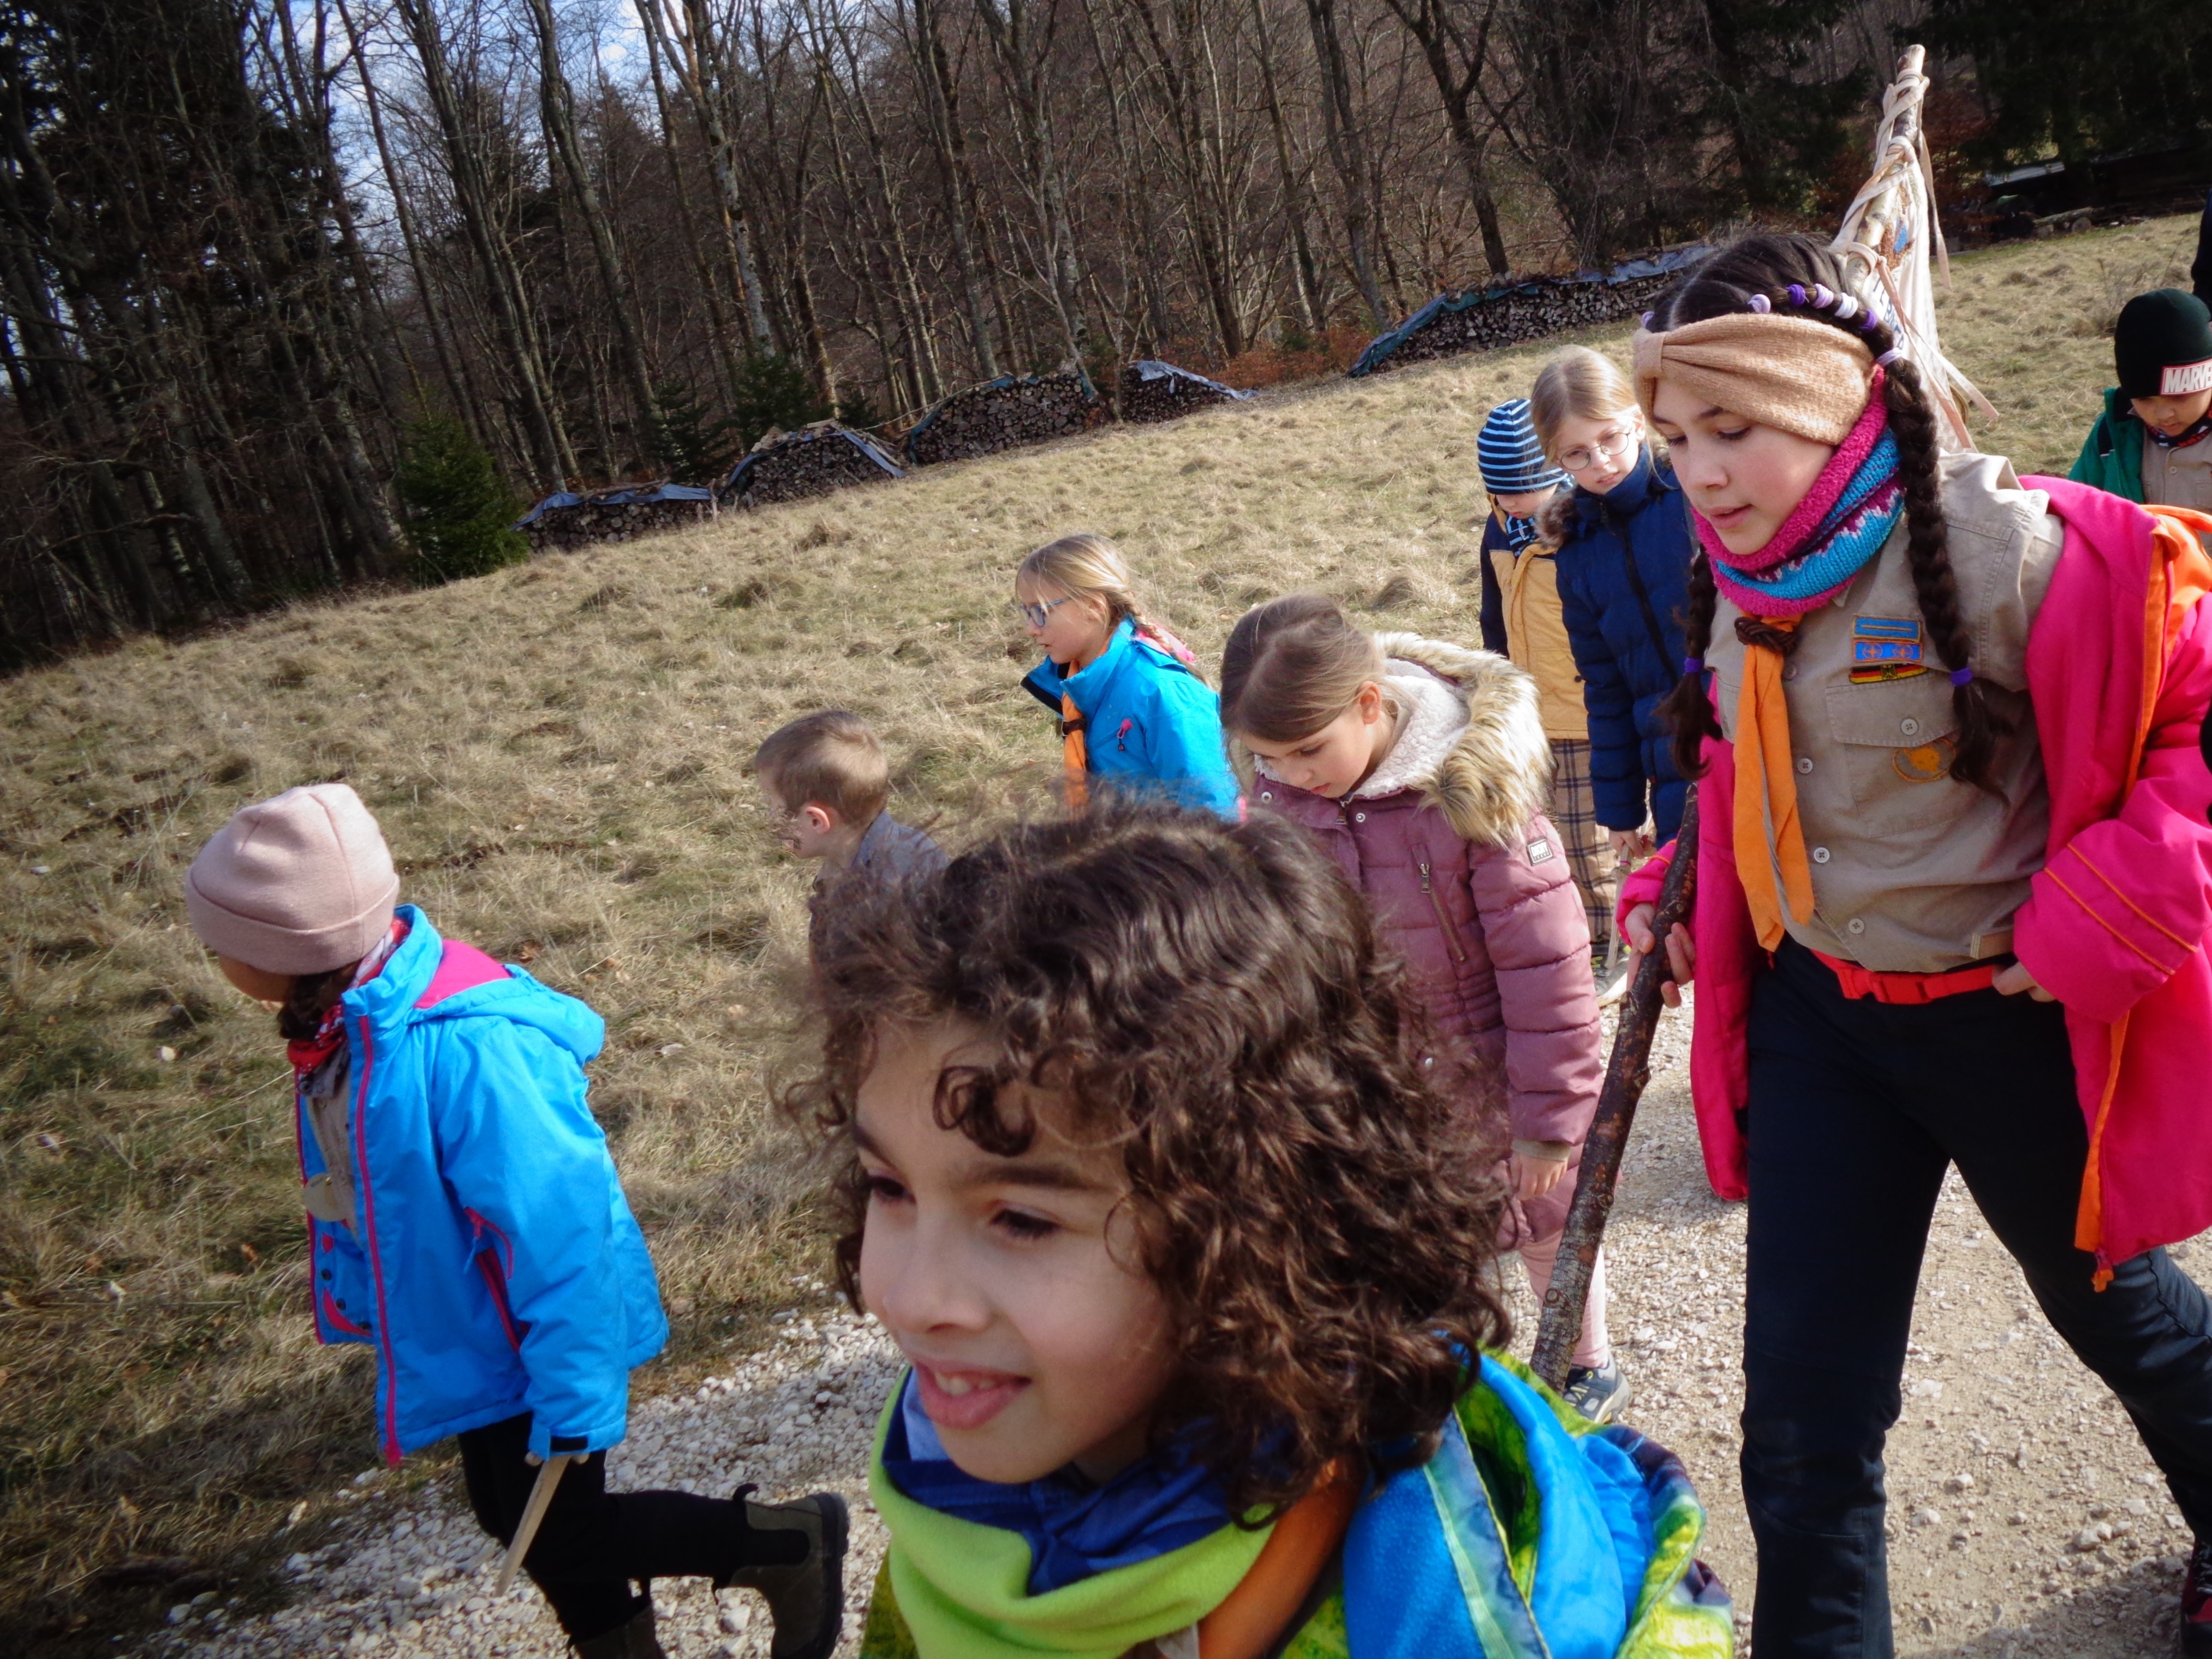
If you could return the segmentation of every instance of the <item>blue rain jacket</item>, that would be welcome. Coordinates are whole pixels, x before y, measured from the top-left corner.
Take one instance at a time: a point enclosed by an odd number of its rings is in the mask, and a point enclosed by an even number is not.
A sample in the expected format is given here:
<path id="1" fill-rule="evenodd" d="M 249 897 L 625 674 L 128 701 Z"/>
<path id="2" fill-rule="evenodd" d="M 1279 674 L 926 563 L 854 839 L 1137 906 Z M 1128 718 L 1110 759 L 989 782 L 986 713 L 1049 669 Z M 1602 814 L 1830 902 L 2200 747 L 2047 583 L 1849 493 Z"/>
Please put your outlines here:
<path id="1" fill-rule="evenodd" d="M 1116 629 L 1103 653 L 1084 670 L 1068 676 L 1048 658 L 1025 677 L 1023 685 L 1059 716 L 1064 690 L 1083 719 L 1090 775 L 1121 785 L 1153 783 L 1184 805 L 1209 809 L 1232 820 L 1239 814 L 1240 789 L 1227 759 L 1216 692 L 1175 658 L 1134 636 L 1133 624 L 1126 619 Z"/>
<path id="2" fill-rule="evenodd" d="M 605 1024 L 588 1006 L 438 933 L 415 906 L 400 907 L 410 931 L 378 976 L 343 997 L 356 1208 L 351 1224 L 310 1219 L 314 1316 L 322 1341 L 368 1343 L 377 1351 L 377 1432 L 387 1461 L 470 1428 L 531 1413 L 532 1451 L 596 1452 L 625 1436 L 629 1370 L 659 1353 L 669 1334 L 648 1249 L 625 1200 L 603 1133 L 588 1109 L 583 1065 L 601 1050 Z M 296 1105 L 303 1182 L 325 1170 L 303 1097 Z"/>
<path id="3" fill-rule="evenodd" d="M 1656 466 L 1647 446 L 1637 468 L 1601 497 L 1577 489 L 1565 538 L 1554 556 L 1557 582 L 1569 644 L 1584 683 L 1595 810 L 1598 823 L 1610 830 L 1632 830 L 1653 817 L 1661 845 L 1674 838 L 1687 790 L 1672 762 L 1670 733 L 1657 708 L 1681 677 L 1689 569 L 1694 545 L 1688 513 L 1672 474 Z"/>

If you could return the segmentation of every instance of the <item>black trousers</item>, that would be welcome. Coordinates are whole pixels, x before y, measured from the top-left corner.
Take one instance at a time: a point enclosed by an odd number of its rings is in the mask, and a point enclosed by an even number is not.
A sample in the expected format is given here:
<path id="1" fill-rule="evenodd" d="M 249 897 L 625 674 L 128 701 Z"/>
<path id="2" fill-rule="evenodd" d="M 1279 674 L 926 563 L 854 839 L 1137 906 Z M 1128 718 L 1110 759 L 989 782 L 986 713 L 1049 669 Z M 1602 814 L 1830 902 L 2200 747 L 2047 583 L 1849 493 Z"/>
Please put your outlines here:
<path id="1" fill-rule="evenodd" d="M 2116 1392 L 2197 1537 L 2212 1539 L 2212 1315 L 2200 1288 L 2160 1249 L 2121 1263 L 2105 1291 L 2094 1290 L 2094 1257 L 2074 1248 L 2073 1228 L 2087 1142 L 2059 1006 L 1983 990 L 1912 1007 L 1844 999 L 1833 974 L 1803 948 L 1787 941 L 1755 989 L 1750 1019 L 1749 1207 L 1742 1480 L 1759 1562 L 1753 1646 L 1761 1658 L 1887 1659 L 1893 1650 L 1884 1530 L 1883 1440 L 1900 1413 L 1900 1380 L 1915 1291 L 1933 1210 L 1948 1166 L 1954 1163 L 1994 1233 L 2019 1262 L 2045 1316 L 2081 1359 Z"/>
<path id="2" fill-rule="evenodd" d="M 689 1576 L 721 1577 L 752 1561 L 744 1503 L 670 1491 L 610 1493 L 605 1489 L 605 1457 L 603 1452 L 568 1465 L 523 1565 L 572 1640 L 580 1643 L 623 1626 L 643 1607 L 653 1577 Z M 466 1487 L 474 1512 L 483 1529 L 504 1544 L 511 1542 L 539 1471 L 526 1461 L 531 1417 L 526 1413 L 459 1435 Z M 646 1595 L 632 1591 L 632 1580 L 645 1587 Z"/>

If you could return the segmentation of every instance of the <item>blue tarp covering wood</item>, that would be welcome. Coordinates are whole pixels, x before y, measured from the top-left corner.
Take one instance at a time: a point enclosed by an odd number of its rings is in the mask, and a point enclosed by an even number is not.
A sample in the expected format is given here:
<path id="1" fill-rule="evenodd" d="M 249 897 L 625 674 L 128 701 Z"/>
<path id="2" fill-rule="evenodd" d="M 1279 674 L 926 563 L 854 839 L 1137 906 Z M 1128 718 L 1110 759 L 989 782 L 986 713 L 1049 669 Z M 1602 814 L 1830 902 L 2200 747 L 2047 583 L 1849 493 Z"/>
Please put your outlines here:
<path id="1" fill-rule="evenodd" d="M 712 500 L 713 491 L 704 487 L 663 483 L 616 487 L 581 495 L 566 491 L 556 492 L 537 503 L 513 526 L 519 531 L 526 528 L 548 512 L 581 507 L 608 507 L 665 501 L 707 501 Z"/>
<path id="2" fill-rule="evenodd" d="M 1711 249 L 1701 244 L 1625 262 L 1607 274 L 1583 270 L 1568 277 L 1548 277 L 1439 295 L 1395 328 L 1372 340 L 1347 373 L 1356 378 L 1385 367 L 1412 342 L 1434 326 L 1463 318 L 1466 313 L 1491 310 L 1516 314 L 1495 331 L 1466 327 L 1453 331 L 1465 337 L 1453 349 L 1475 349 L 1510 343 L 1627 314 L 1632 300 L 1705 257 Z M 1546 326 L 1548 313 L 1565 312 L 1565 320 Z M 1417 354 L 1423 357 L 1445 354 L 1431 351 Z"/>
<path id="3" fill-rule="evenodd" d="M 719 488 L 725 501 L 745 497 L 750 489 L 754 471 L 796 446 L 823 442 L 842 443 L 887 478 L 902 478 L 906 472 L 878 442 L 866 433 L 825 421 L 766 443 L 739 459 Z"/>

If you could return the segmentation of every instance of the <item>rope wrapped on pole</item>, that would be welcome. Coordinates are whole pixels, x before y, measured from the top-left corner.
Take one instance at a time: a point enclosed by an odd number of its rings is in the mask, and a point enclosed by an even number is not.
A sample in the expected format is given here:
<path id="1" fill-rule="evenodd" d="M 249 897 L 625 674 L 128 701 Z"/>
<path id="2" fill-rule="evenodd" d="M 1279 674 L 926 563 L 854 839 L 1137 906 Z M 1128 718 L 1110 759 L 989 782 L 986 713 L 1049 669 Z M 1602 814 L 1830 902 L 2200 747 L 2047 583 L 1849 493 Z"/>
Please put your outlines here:
<path id="1" fill-rule="evenodd" d="M 1891 322 L 1905 355 L 1921 369 L 1923 383 L 1939 410 L 1946 448 L 1963 450 L 1972 447 L 1960 400 L 1963 396 L 1994 420 L 1995 406 L 1942 351 L 1936 316 L 1931 254 L 1949 282 L 1948 258 L 1936 208 L 1933 169 L 1921 114 L 1929 82 L 1923 71 L 1924 48 L 1912 45 L 1900 57 L 1894 82 L 1886 89 L 1873 143 L 1871 174 L 1850 203 L 1832 246 L 1856 292 Z"/>
<path id="2" fill-rule="evenodd" d="M 1620 1009 L 1613 1048 L 1582 1157 L 1580 1171 L 1552 1279 L 1544 1302 L 1531 1367 L 1553 1389 L 1564 1389 L 1635 1112 L 1650 1078 L 1650 1054 L 1662 1005 L 1661 988 L 1670 974 L 1666 947 L 1668 933 L 1691 915 L 1695 896 L 1698 819 L 1698 789 L 1690 787 L 1654 921 L 1655 947 L 1640 959 Z"/>

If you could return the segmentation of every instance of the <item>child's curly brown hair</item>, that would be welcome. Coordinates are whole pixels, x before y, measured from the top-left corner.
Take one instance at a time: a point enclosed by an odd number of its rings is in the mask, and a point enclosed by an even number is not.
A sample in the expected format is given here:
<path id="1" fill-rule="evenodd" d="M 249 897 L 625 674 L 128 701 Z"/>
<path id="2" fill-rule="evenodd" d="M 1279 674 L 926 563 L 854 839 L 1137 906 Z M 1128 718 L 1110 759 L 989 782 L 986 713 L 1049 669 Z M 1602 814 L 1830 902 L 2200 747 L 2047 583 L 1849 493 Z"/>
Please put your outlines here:
<path id="1" fill-rule="evenodd" d="M 878 1030 L 952 1019 L 981 1030 L 996 1056 L 939 1079 L 937 1121 L 997 1155 L 1024 1151 L 1037 1125 L 1003 1086 L 1016 1080 L 1054 1091 L 1078 1129 L 1121 1146 L 1142 1266 L 1166 1297 L 1183 1360 L 1152 1423 L 1155 1445 L 1202 1420 L 1202 1455 L 1224 1483 L 1233 1513 L 1269 1516 L 1303 1495 L 1333 1462 L 1355 1474 L 1415 1462 L 1465 1386 L 1471 1357 L 1510 1336 L 1491 1271 L 1504 1204 L 1493 1127 L 1452 1105 L 1430 1081 L 1431 1045 L 1404 970 L 1384 950 L 1364 900 L 1299 830 L 1270 819 L 1232 826 L 1211 816 L 1122 799 L 1074 819 L 1009 828 L 918 883 L 847 889 L 816 961 L 827 1024 L 821 1071 L 785 1092 L 784 1106 L 836 1138 L 848 1134 Z M 839 1182 L 847 1229 L 836 1250 L 842 1285 L 854 1302 L 866 1189 L 855 1158 Z"/>

